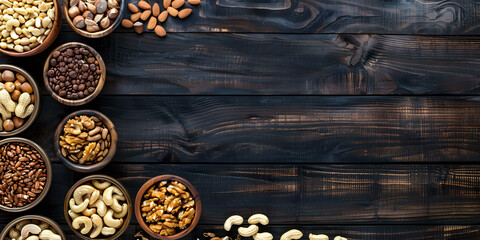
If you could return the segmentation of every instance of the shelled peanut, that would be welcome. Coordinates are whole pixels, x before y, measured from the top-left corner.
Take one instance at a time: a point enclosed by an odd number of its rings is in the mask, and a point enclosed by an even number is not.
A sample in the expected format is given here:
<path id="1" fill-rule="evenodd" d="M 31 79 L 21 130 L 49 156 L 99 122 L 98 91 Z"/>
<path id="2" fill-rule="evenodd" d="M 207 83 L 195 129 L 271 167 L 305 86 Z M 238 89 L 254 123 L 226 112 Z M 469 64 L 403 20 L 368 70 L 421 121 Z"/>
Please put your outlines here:
<path id="1" fill-rule="evenodd" d="M 110 132 L 103 122 L 98 118 L 94 116 L 89 116 L 81 115 L 68 120 L 64 127 L 63 133 L 60 137 L 59 145 L 60 144 L 62 156 L 70 159 L 70 160 L 80 164 L 92 164 L 103 160 L 108 154 L 111 143 L 111 137 Z"/>
<path id="2" fill-rule="evenodd" d="M 53 0 L 24 0 L 18 1 L 6 0 L 2 0 L 0 6 L 0 29 L 1 33 L 0 40 L 0 48 L 4 49 L 13 50 L 17 52 L 22 52 L 29 51 L 40 45 L 50 33 L 55 19 L 55 10 Z"/>
<path id="3" fill-rule="evenodd" d="M 68 16 L 72 21 L 74 26 L 79 29 L 85 29 L 89 32 L 96 32 L 105 29 L 109 28 L 115 21 L 115 20 L 119 15 L 120 4 L 121 0 L 70 0 L 69 3 Z"/>
<path id="4" fill-rule="evenodd" d="M 147 30 L 153 30 L 158 36 L 162 37 L 166 37 L 166 30 L 160 25 L 167 20 L 168 16 L 177 17 L 181 19 L 185 19 L 192 13 L 192 9 L 187 7 L 181 8 L 186 5 L 185 0 L 163 0 L 163 11 L 158 3 L 154 3 L 152 7 L 148 2 L 142 0 L 138 2 L 138 8 L 135 4 L 131 3 L 128 4 L 128 8 L 132 14 L 129 19 L 122 19 L 122 26 L 126 28 L 132 28 L 133 26 L 135 32 L 139 34 L 143 33 L 144 29 L 144 21 L 148 25 L 146 26 Z M 188 4 L 192 6 L 201 4 L 201 0 L 188 0 Z"/>

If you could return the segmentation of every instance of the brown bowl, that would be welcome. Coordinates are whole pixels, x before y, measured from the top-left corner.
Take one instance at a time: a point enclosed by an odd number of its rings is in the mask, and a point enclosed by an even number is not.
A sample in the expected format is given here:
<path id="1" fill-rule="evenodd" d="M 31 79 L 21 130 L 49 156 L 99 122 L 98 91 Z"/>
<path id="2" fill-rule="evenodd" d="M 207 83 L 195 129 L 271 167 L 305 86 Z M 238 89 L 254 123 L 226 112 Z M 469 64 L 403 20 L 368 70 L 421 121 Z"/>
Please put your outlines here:
<path id="1" fill-rule="evenodd" d="M 67 0 L 63 0 L 63 9 L 65 14 L 65 18 L 67 21 L 69 26 L 78 34 L 88 38 L 100 38 L 108 35 L 112 32 L 119 26 L 121 22 L 123 17 L 123 13 L 125 6 L 125 0 L 121 0 L 120 5 L 119 14 L 114 23 L 108 28 L 100 31 L 94 32 L 89 32 L 83 29 L 80 29 L 74 26 L 73 21 L 68 14 L 69 2 L 71 1 Z"/>
<path id="2" fill-rule="evenodd" d="M 47 90 L 54 99 L 59 102 L 65 105 L 70 106 L 78 106 L 83 105 L 93 100 L 101 91 L 105 82 L 106 76 L 106 67 L 104 62 L 101 56 L 95 49 L 88 45 L 82 43 L 76 42 L 69 42 L 71 43 L 66 43 L 60 46 L 53 50 L 47 58 L 44 65 L 43 76 L 44 80 L 44 84 Z M 83 47 L 89 50 L 95 57 L 98 60 L 101 71 L 101 76 L 94 92 L 85 98 L 74 100 L 60 97 L 50 86 L 47 74 L 52 56 L 55 51 L 60 51 L 69 48 L 73 47 Z"/>
<path id="3" fill-rule="evenodd" d="M 86 173 L 97 171 L 105 167 L 113 158 L 115 154 L 118 138 L 118 136 L 113 123 L 110 119 L 103 114 L 97 111 L 93 110 L 81 110 L 72 113 L 65 117 L 60 123 L 57 128 L 55 132 L 54 139 L 54 146 L 56 153 L 57 157 L 61 159 L 65 166 L 74 171 Z M 63 132 L 64 126 L 68 120 L 75 117 L 80 115 L 95 116 L 101 120 L 109 130 L 111 137 L 111 144 L 108 155 L 104 159 L 97 163 L 87 165 L 85 164 L 78 164 L 63 156 L 61 152 L 60 141 L 60 136 Z"/>
<path id="4" fill-rule="evenodd" d="M 129 210 L 126 216 L 125 215 L 123 226 L 117 230 L 115 234 L 107 238 L 94 238 L 100 240 L 107 240 L 116 239 L 120 237 L 125 231 L 128 227 L 132 214 L 132 201 L 130 196 L 128 192 L 124 186 L 120 182 L 113 178 L 109 176 L 105 175 L 90 175 L 76 182 L 70 189 L 66 195 L 64 205 L 64 215 L 67 223 L 72 231 L 78 236 L 82 239 L 86 240 L 90 240 L 89 236 L 81 234 L 78 230 L 74 229 L 72 225 L 72 221 L 68 213 L 69 207 L 69 201 L 72 197 L 74 191 L 78 187 L 88 181 L 95 180 L 107 181 L 111 183 L 120 189 L 124 194 L 126 199 L 126 203 L 129 205 Z"/>
<path id="5" fill-rule="evenodd" d="M 151 236 L 157 239 L 166 240 L 172 240 L 181 239 L 185 237 L 195 228 L 199 221 L 201 213 L 201 201 L 199 193 L 196 189 L 190 182 L 185 179 L 178 176 L 172 175 L 161 175 L 151 179 L 142 185 L 137 194 L 135 199 L 135 203 L 134 207 L 136 219 L 144 231 L 145 231 Z M 170 180 L 177 181 L 185 185 L 192 195 L 195 202 L 195 216 L 191 224 L 187 228 L 180 232 L 174 235 L 170 236 L 161 236 L 151 230 L 145 221 L 141 214 L 141 207 L 143 196 L 148 189 L 153 185 L 164 180 Z"/>
<path id="6" fill-rule="evenodd" d="M 28 82 L 29 82 L 33 89 L 35 98 L 34 110 L 30 116 L 28 116 L 28 120 L 21 127 L 8 132 L 6 131 L 0 131 L 0 137 L 4 137 L 13 136 L 19 134 L 24 131 L 31 126 L 38 116 L 40 107 L 40 98 L 41 94 L 40 93 L 37 85 L 33 77 L 24 70 L 18 67 L 12 65 L 2 64 L 0 66 L 0 70 L 10 70 L 14 72 L 17 72 L 21 74 L 26 77 Z"/>
<path id="7" fill-rule="evenodd" d="M 56 222 L 49 218 L 43 216 L 37 215 L 26 215 L 15 219 L 8 224 L 7 224 L 3 230 L 0 234 L 0 239 L 4 239 L 7 237 L 10 230 L 12 228 L 18 223 L 24 220 L 36 220 L 47 223 L 54 229 L 57 234 L 61 236 L 62 240 L 67 240 L 66 236 L 65 235 L 62 230 Z"/>
<path id="8" fill-rule="evenodd" d="M 43 51 L 49 47 L 55 40 L 60 32 L 62 19 L 61 9 L 60 5 L 57 0 L 53 0 L 55 9 L 55 19 L 51 31 L 43 42 L 38 46 L 28 51 L 20 53 L 13 50 L 0 49 L 0 53 L 1 52 L 7 55 L 15 57 L 26 57 L 35 55 L 42 52 Z"/>
<path id="9" fill-rule="evenodd" d="M 47 171 L 47 177 L 46 184 L 42 192 L 33 202 L 28 205 L 21 207 L 13 208 L 0 205 L 0 209 L 9 212 L 22 212 L 30 209 L 34 207 L 40 203 L 44 199 L 48 192 L 52 182 L 52 169 L 50 161 L 47 155 L 43 149 L 38 145 L 32 141 L 24 138 L 13 137 L 11 138 L 4 139 L 0 141 L 0 146 L 10 143 L 15 142 L 19 142 L 27 144 L 35 148 L 42 157 L 46 167 Z"/>

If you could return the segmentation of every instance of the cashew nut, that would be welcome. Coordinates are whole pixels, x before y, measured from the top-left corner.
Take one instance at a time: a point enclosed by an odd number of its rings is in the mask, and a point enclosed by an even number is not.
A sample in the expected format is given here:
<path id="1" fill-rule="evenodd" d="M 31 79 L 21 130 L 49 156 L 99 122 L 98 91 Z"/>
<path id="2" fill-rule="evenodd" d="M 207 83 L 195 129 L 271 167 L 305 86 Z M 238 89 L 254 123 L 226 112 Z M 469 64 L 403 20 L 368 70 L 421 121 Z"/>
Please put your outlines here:
<path id="1" fill-rule="evenodd" d="M 123 195 L 123 193 L 115 186 L 111 186 L 104 190 L 102 200 L 103 198 L 104 203 L 108 206 L 109 206 L 113 205 L 114 201 L 113 197 L 113 193 L 120 194 L 118 195 Z"/>
<path id="2" fill-rule="evenodd" d="M 327 235 L 323 234 L 316 235 L 312 234 L 309 234 L 309 240 L 329 240 L 329 237 Z"/>
<path id="3" fill-rule="evenodd" d="M 24 226 L 31 223 L 31 221 L 29 220 L 24 220 L 20 221 L 20 222 L 16 224 L 15 228 L 20 231 Z"/>
<path id="4" fill-rule="evenodd" d="M 106 212 L 108 213 L 103 217 L 105 225 L 108 225 L 106 226 L 114 228 L 118 228 L 123 224 L 123 220 L 122 218 L 118 219 L 114 219 L 113 216 L 113 211 L 114 210 L 110 209 Z"/>
<path id="5" fill-rule="evenodd" d="M 61 236 L 52 232 L 52 231 L 47 229 L 45 230 L 44 230 L 40 233 L 39 238 L 42 240 L 62 240 Z"/>
<path id="6" fill-rule="evenodd" d="M 87 185 L 82 185 L 75 189 L 75 190 L 73 194 L 73 198 L 74 198 L 76 204 L 81 204 L 83 201 L 84 203 L 84 195 L 88 195 L 88 199 L 96 189 L 91 186 Z"/>
<path id="7" fill-rule="evenodd" d="M 28 224 L 24 226 L 21 231 L 21 236 L 24 240 L 25 239 L 32 234 L 39 234 L 41 232 L 41 228 L 37 225 L 33 224 Z"/>
<path id="8" fill-rule="evenodd" d="M 271 233 L 265 232 L 263 233 L 258 233 L 252 236 L 254 240 L 273 240 L 273 235 Z"/>
<path id="9" fill-rule="evenodd" d="M 16 106 L 15 102 L 11 99 L 9 92 L 5 89 L 1 89 L 3 90 L 0 90 L 0 103 L 4 106 L 6 110 L 10 112 L 14 112 L 16 107 Z M 30 104 L 30 100 L 29 98 L 29 102 Z M 20 101 L 19 102 L 20 104 Z"/>
<path id="10" fill-rule="evenodd" d="M 18 100 L 18 104 L 16 106 L 14 110 L 16 116 L 21 118 L 25 118 L 30 115 L 33 111 L 34 109 L 34 105 L 29 103 L 32 101 L 30 95 L 26 92 L 25 92 L 21 94 Z M 5 106 L 7 110 L 8 110 L 7 106 Z M 5 105 L 3 102 L 1 103 L 4 105 Z M 0 92 L 3 91 L 2 89 Z M 1 95 L 0 98 L 1 100 Z"/>
<path id="11" fill-rule="evenodd" d="M 33 235 L 31 236 L 30 236 L 24 240 L 39 240 L 39 237 L 34 235 Z"/>
<path id="12" fill-rule="evenodd" d="M 94 214 L 95 214 L 97 210 L 94 208 L 85 208 L 82 212 L 83 215 L 89 217 L 90 217 Z"/>
<path id="13" fill-rule="evenodd" d="M 347 240 L 349 239 L 339 236 L 337 236 L 333 239 L 336 240 Z"/>
<path id="14" fill-rule="evenodd" d="M 263 225 L 268 225 L 269 221 L 268 217 L 262 214 L 254 214 L 248 219 L 248 223 L 252 225 L 254 225 L 260 223 Z"/>
<path id="15" fill-rule="evenodd" d="M 126 200 L 125 196 L 116 194 L 113 194 L 113 198 L 119 201 L 126 201 Z"/>
<path id="16" fill-rule="evenodd" d="M 113 216 L 116 218 L 121 218 L 125 217 L 125 216 L 128 212 L 128 204 L 126 203 L 125 202 L 122 206 L 122 211 L 119 212 L 115 212 Z"/>
<path id="17" fill-rule="evenodd" d="M 101 233 L 106 236 L 108 236 L 113 235 L 116 231 L 116 229 L 114 228 L 107 227 L 103 227 Z"/>
<path id="18" fill-rule="evenodd" d="M 75 229 L 79 230 L 81 227 L 82 224 L 83 226 L 83 227 L 80 232 L 85 235 L 86 234 L 88 234 L 92 228 L 92 221 L 89 217 L 83 216 L 81 216 L 76 218 L 72 221 L 72 225 Z"/>
<path id="19" fill-rule="evenodd" d="M 241 226 L 238 230 L 239 235 L 243 237 L 250 237 L 258 233 L 259 229 L 260 228 L 256 225 L 250 225 L 248 228 L 242 227 Z"/>
<path id="20" fill-rule="evenodd" d="M 94 203 L 99 199 L 100 195 L 101 195 L 99 190 L 95 190 L 91 195 L 89 201 L 90 199 L 90 204 Z"/>
<path id="21" fill-rule="evenodd" d="M 98 180 L 93 180 L 92 182 L 95 188 L 99 189 L 100 190 L 104 190 L 111 185 L 111 183 L 107 181 L 100 182 L 102 181 Z"/>
<path id="22" fill-rule="evenodd" d="M 72 197 L 72 199 L 70 199 L 69 204 L 71 210 L 76 213 L 79 213 L 86 209 L 89 203 L 89 199 L 88 198 L 84 200 L 81 204 L 77 205 L 76 206 L 75 201 Z"/>
<path id="23" fill-rule="evenodd" d="M 244 222 L 243 217 L 242 217 L 238 215 L 233 215 L 226 220 L 224 224 L 224 228 L 227 232 L 231 230 L 232 225 L 240 225 Z"/>
<path id="24" fill-rule="evenodd" d="M 288 231 L 281 236 L 280 240 L 287 240 L 296 239 L 294 240 L 300 239 L 303 235 L 304 234 L 300 231 L 296 229 L 293 229 Z"/>
<path id="25" fill-rule="evenodd" d="M 97 214 L 102 217 L 104 217 L 107 212 L 107 207 L 105 203 L 103 201 L 101 195 L 100 197 L 95 203 L 93 206 L 97 209 Z"/>
<path id="26" fill-rule="evenodd" d="M 80 216 L 82 216 L 76 213 L 71 210 L 69 210 L 68 213 L 69 215 L 72 219 L 73 220 L 78 217 Z"/>
<path id="27" fill-rule="evenodd" d="M 11 228 L 9 231 L 9 237 L 12 239 L 16 239 L 20 237 L 20 234 L 18 230 L 14 228 Z"/>
<path id="28" fill-rule="evenodd" d="M 91 217 L 94 229 L 93 227 L 93 230 L 91 234 L 90 233 L 90 238 L 95 238 L 100 235 L 101 232 L 103 227 L 103 222 L 102 218 L 98 215 L 97 214 L 93 214 Z"/>

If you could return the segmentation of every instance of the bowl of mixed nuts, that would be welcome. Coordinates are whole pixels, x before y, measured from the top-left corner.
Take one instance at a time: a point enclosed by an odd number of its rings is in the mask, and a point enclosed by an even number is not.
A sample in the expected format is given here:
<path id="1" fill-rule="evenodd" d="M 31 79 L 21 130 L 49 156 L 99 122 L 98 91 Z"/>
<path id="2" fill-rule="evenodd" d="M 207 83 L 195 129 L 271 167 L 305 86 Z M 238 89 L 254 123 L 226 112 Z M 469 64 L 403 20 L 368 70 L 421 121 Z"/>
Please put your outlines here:
<path id="1" fill-rule="evenodd" d="M 26 130 L 34 122 L 38 115 L 40 106 L 40 93 L 34 79 L 24 70 L 15 66 L 9 65 L 0 65 L 0 113 L 2 117 L 0 120 L 0 136 L 11 136 L 16 135 Z"/>
<path id="2" fill-rule="evenodd" d="M 91 175 L 80 180 L 72 186 L 66 196 L 64 204 L 64 212 L 65 218 L 69 226 L 76 235 L 85 240 L 94 239 L 105 240 L 118 239 L 128 227 L 132 213 L 132 201 L 128 192 L 120 182 L 109 176 L 103 175 Z"/>
<path id="3" fill-rule="evenodd" d="M 170 175 L 162 175 L 153 178 L 148 181 L 141 187 L 136 196 L 134 209 L 136 218 L 143 230 L 153 237 L 158 239 L 167 240 L 171 240 L 182 239 L 192 231 L 198 223 L 201 213 L 201 200 L 198 192 L 192 184 L 185 179 L 178 176 Z"/>
<path id="4" fill-rule="evenodd" d="M 63 240 L 67 239 L 58 224 L 51 219 L 43 216 L 37 215 L 27 215 L 15 219 L 5 226 L 3 230 L 0 234 L 0 239 L 5 240 L 28 239 L 44 239 Z"/>
<path id="5" fill-rule="evenodd" d="M 2 30 L 0 36 L 0 52 L 10 56 L 19 57 L 31 56 L 40 53 L 51 45 L 57 37 L 61 27 L 61 13 L 60 4 L 55 0 L 26 1 L 10 0 L 5 0 L 0 3 L 0 9 L 3 10 L 0 16 L 2 20 Z"/>
<path id="6" fill-rule="evenodd" d="M 41 202 L 47 194 L 52 182 L 52 171 L 51 164 L 47 155 L 41 147 L 32 141 L 27 139 L 14 137 L 5 139 L 0 141 L 0 210 L 11 212 L 22 212 L 31 209 Z"/>
<path id="7" fill-rule="evenodd" d="M 65 17 L 68 23 L 73 30 L 84 37 L 95 38 L 103 37 L 113 32 L 120 23 L 123 15 L 123 11 L 125 4 L 125 0 L 64 0 L 64 7 Z"/>
<path id="8" fill-rule="evenodd" d="M 57 155 L 67 167 L 74 171 L 83 172 L 91 172 L 99 170 L 106 166 L 112 159 L 115 154 L 118 137 L 113 122 L 100 112 L 93 110 L 81 110 L 72 113 L 63 119 L 56 129 L 55 136 L 55 141 L 54 145 Z"/>

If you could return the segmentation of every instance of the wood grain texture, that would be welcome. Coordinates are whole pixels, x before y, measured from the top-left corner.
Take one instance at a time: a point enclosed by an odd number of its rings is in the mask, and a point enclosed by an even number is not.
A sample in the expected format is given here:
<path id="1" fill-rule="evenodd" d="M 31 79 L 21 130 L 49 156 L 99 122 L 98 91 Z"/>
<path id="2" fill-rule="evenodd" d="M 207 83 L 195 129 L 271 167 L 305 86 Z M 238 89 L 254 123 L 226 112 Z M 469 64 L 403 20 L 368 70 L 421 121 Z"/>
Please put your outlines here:
<path id="1" fill-rule="evenodd" d="M 64 33 L 54 46 L 71 41 L 83 41 L 92 46 L 102 55 L 107 67 L 107 80 L 101 95 L 188 95 L 203 94 L 226 95 L 400 95 L 461 94 L 478 95 L 480 91 L 480 61 L 477 57 L 480 53 L 480 37 L 435 37 L 384 35 L 328 35 L 294 34 L 171 34 L 164 40 L 153 34 L 118 34 L 100 39 L 84 39 L 73 33 Z M 38 58 L 39 65 L 22 59 L 0 56 L 1 62 L 14 64 L 26 69 L 40 84 L 43 80 L 42 66 L 52 47 Z"/>
<path id="2" fill-rule="evenodd" d="M 308 97 L 278 96 L 260 97 L 254 96 L 178 97 L 149 97 L 101 96 L 83 108 L 94 108 L 109 117 L 115 125 L 118 133 L 118 151 L 112 162 L 170 162 L 193 163 L 203 162 L 220 163 L 224 162 L 235 163 L 310 163 L 420 162 L 479 162 L 480 97 L 364 97 L 312 96 Z M 75 110 L 60 104 L 48 97 L 43 97 L 40 115 L 32 127 L 22 135 L 44 146 L 54 162 L 60 161 L 54 156 L 53 143 L 53 133 L 61 119 Z"/>
<path id="3" fill-rule="evenodd" d="M 201 5 L 193 8 L 193 13 L 187 19 L 169 18 L 163 25 L 168 32 L 257 32 L 280 33 L 364 33 L 446 35 L 478 34 L 480 23 L 478 19 L 479 2 L 475 1 L 461 0 L 439 1 L 394 1 L 372 0 L 257 0 L 253 1 L 245 0 L 203 0 Z M 133 32 L 133 30 L 120 27 L 115 31 L 122 31 Z M 71 31 L 65 19 L 63 30 Z M 128 3 L 135 3 L 139 0 L 129 0 Z M 124 16 L 129 17 L 130 13 L 126 11 Z"/>
<path id="4" fill-rule="evenodd" d="M 361 224 L 476 224 L 480 219 L 480 165 L 401 164 L 389 165 L 382 164 L 370 165 L 310 165 L 302 164 L 298 165 L 202 164 L 111 164 L 109 168 L 98 172 L 117 178 L 127 189 L 130 195 L 134 196 L 143 183 L 152 177 L 164 174 L 178 175 L 188 180 L 198 189 L 202 202 L 202 214 L 199 224 L 222 225 L 226 218 L 234 214 L 238 214 L 246 217 L 259 212 L 266 214 L 273 225 L 318 225 L 339 224 L 344 225 Z M 84 175 L 68 171 L 62 164 L 53 164 L 54 177 L 51 190 L 43 202 L 32 210 L 37 214 L 49 216 L 61 223 L 65 223 L 63 212 L 63 203 L 65 194 L 72 185 Z M 0 222 L 5 223 L 19 214 L 1 213 Z"/>

